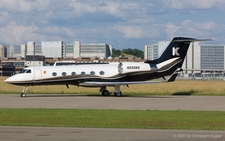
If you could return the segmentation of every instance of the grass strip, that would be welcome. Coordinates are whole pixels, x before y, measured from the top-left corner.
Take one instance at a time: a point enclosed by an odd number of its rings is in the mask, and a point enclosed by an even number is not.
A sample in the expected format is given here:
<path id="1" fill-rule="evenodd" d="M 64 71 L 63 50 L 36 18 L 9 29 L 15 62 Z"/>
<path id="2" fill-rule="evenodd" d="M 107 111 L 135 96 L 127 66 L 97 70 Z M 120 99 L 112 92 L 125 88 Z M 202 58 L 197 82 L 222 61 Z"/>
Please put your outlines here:
<path id="1" fill-rule="evenodd" d="M 78 109 L 16 109 L 4 108 L 0 110 L 0 125 L 5 126 L 37 126 L 60 127 L 75 127 L 98 128 L 125 128 L 148 129 L 184 129 L 207 130 L 225 130 L 225 112 L 209 111 L 165 111 L 137 110 L 96 110 L 84 109 L 86 110 Z"/>
<path id="2" fill-rule="evenodd" d="M 169 83 L 150 84 L 130 85 L 129 88 L 125 86 L 121 86 L 121 92 L 122 90 L 124 96 L 129 95 L 196 95 L 225 96 L 225 86 L 224 88 L 225 81 L 221 80 L 211 80 L 207 81 L 199 80 L 176 80 L 175 82 Z M 32 86 L 28 88 L 27 94 L 75 94 L 96 95 L 101 95 L 99 92 L 99 88 L 92 88 L 80 87 L 69 85 L 69 89 L 64 85 L 50 85 L 46 86 Z M 20 94 L 22 90 L 22 86 L 16 86 L 5 83 L 4 80 L 8 77 L 0 77 L 0 93 L 3 94 Z M 113 93 L 115 88 L 111 87 L 107 87 L 108 90 Z"/>

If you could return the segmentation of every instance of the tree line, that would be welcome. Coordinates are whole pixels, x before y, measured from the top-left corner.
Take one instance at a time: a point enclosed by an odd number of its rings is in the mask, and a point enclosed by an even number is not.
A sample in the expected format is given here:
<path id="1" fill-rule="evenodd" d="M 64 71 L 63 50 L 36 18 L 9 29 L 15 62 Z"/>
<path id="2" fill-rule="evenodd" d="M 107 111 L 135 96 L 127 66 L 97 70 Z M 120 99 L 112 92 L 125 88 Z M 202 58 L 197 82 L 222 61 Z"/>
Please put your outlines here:
<path id="1" fill-rule="evenodd" d="M 126 48 L 128 49 L 121 49 L 123 50 L 116 49 L 112 49 L 112 57 L 124 57 L 123 53 L 124 54 L 127 54 L 135 56 L 135 57 L 143 59 L 144 57 L 144 52 L 142 50 L 136 49 Z"/>

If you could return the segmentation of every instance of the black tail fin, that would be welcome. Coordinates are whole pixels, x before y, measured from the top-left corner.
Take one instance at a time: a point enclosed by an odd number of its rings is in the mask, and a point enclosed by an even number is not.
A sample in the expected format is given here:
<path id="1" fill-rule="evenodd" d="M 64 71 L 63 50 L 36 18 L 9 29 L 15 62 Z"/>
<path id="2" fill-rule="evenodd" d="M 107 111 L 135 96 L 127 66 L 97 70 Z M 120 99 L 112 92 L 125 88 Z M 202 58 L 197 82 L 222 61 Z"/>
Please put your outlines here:
<path id="1" fill-rule="evenodd" d="M 168 80 L 168 82 L 174 81 L 176 78 L 178 72 L 182 70 L 181 68 L 183 64 L 183 62 L 186 56 L 190 43 L 196 41 L 207 41 L 211 39 L 200 39 L 202 40 L 197 39 L 182 37 L 175 37 L 170 43 L 168 46 L 159 58 L 155 60 L 149 60 L 145 61 L 145 63 L 149 63 L 151 67 L 152 66 L 158 69 L 153 78 L 158 78 L 170 75 L 170 77 Z"/>
<path id="2" fill-rule="evenodd" d="M 159 58 L 155 60 L 148 60 L 144 62 L 147 63 L 152 63 L 156 64 L 161 63 L 170 59 L 173 58 L 179 57 L 180 59 L 184 60 L 185 57 L 187 53 L 187 51 L 191 42 L 198 41 L 206 41 L 211 39 L 203 39 L 201 40 L 192 38 L 180 37 L 176 37 L 174 38 L 173 39 L 165 50 Z"/>

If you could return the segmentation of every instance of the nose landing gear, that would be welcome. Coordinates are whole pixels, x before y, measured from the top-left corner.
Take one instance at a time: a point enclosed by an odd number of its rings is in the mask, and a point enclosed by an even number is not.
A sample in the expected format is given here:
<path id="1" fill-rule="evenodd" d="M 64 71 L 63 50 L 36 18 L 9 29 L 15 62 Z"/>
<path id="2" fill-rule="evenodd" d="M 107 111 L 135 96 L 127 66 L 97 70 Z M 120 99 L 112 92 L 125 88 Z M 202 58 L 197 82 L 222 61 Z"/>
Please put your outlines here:
<path id="1" fill-rule="evenodd" d="M 21 93 L 20 97 L 21 96 L 23 98 L 27 97 L 26 96 L 26 94 L 25 93 Z"/>
<path id="2" fill-rule="evenodd" d="M 20 96 L 23 98 L 27 97 L 26 96 L 26 91 L 28 90 L 29 86 L 24 86 L 22 92 Z"/>

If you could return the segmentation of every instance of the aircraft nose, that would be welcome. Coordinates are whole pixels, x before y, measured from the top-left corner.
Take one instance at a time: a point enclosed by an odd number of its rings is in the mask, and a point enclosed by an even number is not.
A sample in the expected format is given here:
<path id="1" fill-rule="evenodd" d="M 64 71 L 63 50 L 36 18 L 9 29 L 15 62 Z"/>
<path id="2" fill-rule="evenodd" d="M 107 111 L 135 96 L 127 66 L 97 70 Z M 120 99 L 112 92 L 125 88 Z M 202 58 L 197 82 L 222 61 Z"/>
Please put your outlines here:
<path id="1" fill-rule="evenodd" d="M 10 77 L 5 80 L 5 83 L 12 83 L 16 81 L 17 81 L 15 77 L 13 76 Z"/>
<path id="2" fill-rule="evenodd" d="M 11 77 L 10 77 L 6 79 L 5 82 L 5 83 L 9 83 L 11 81 Z"/>

